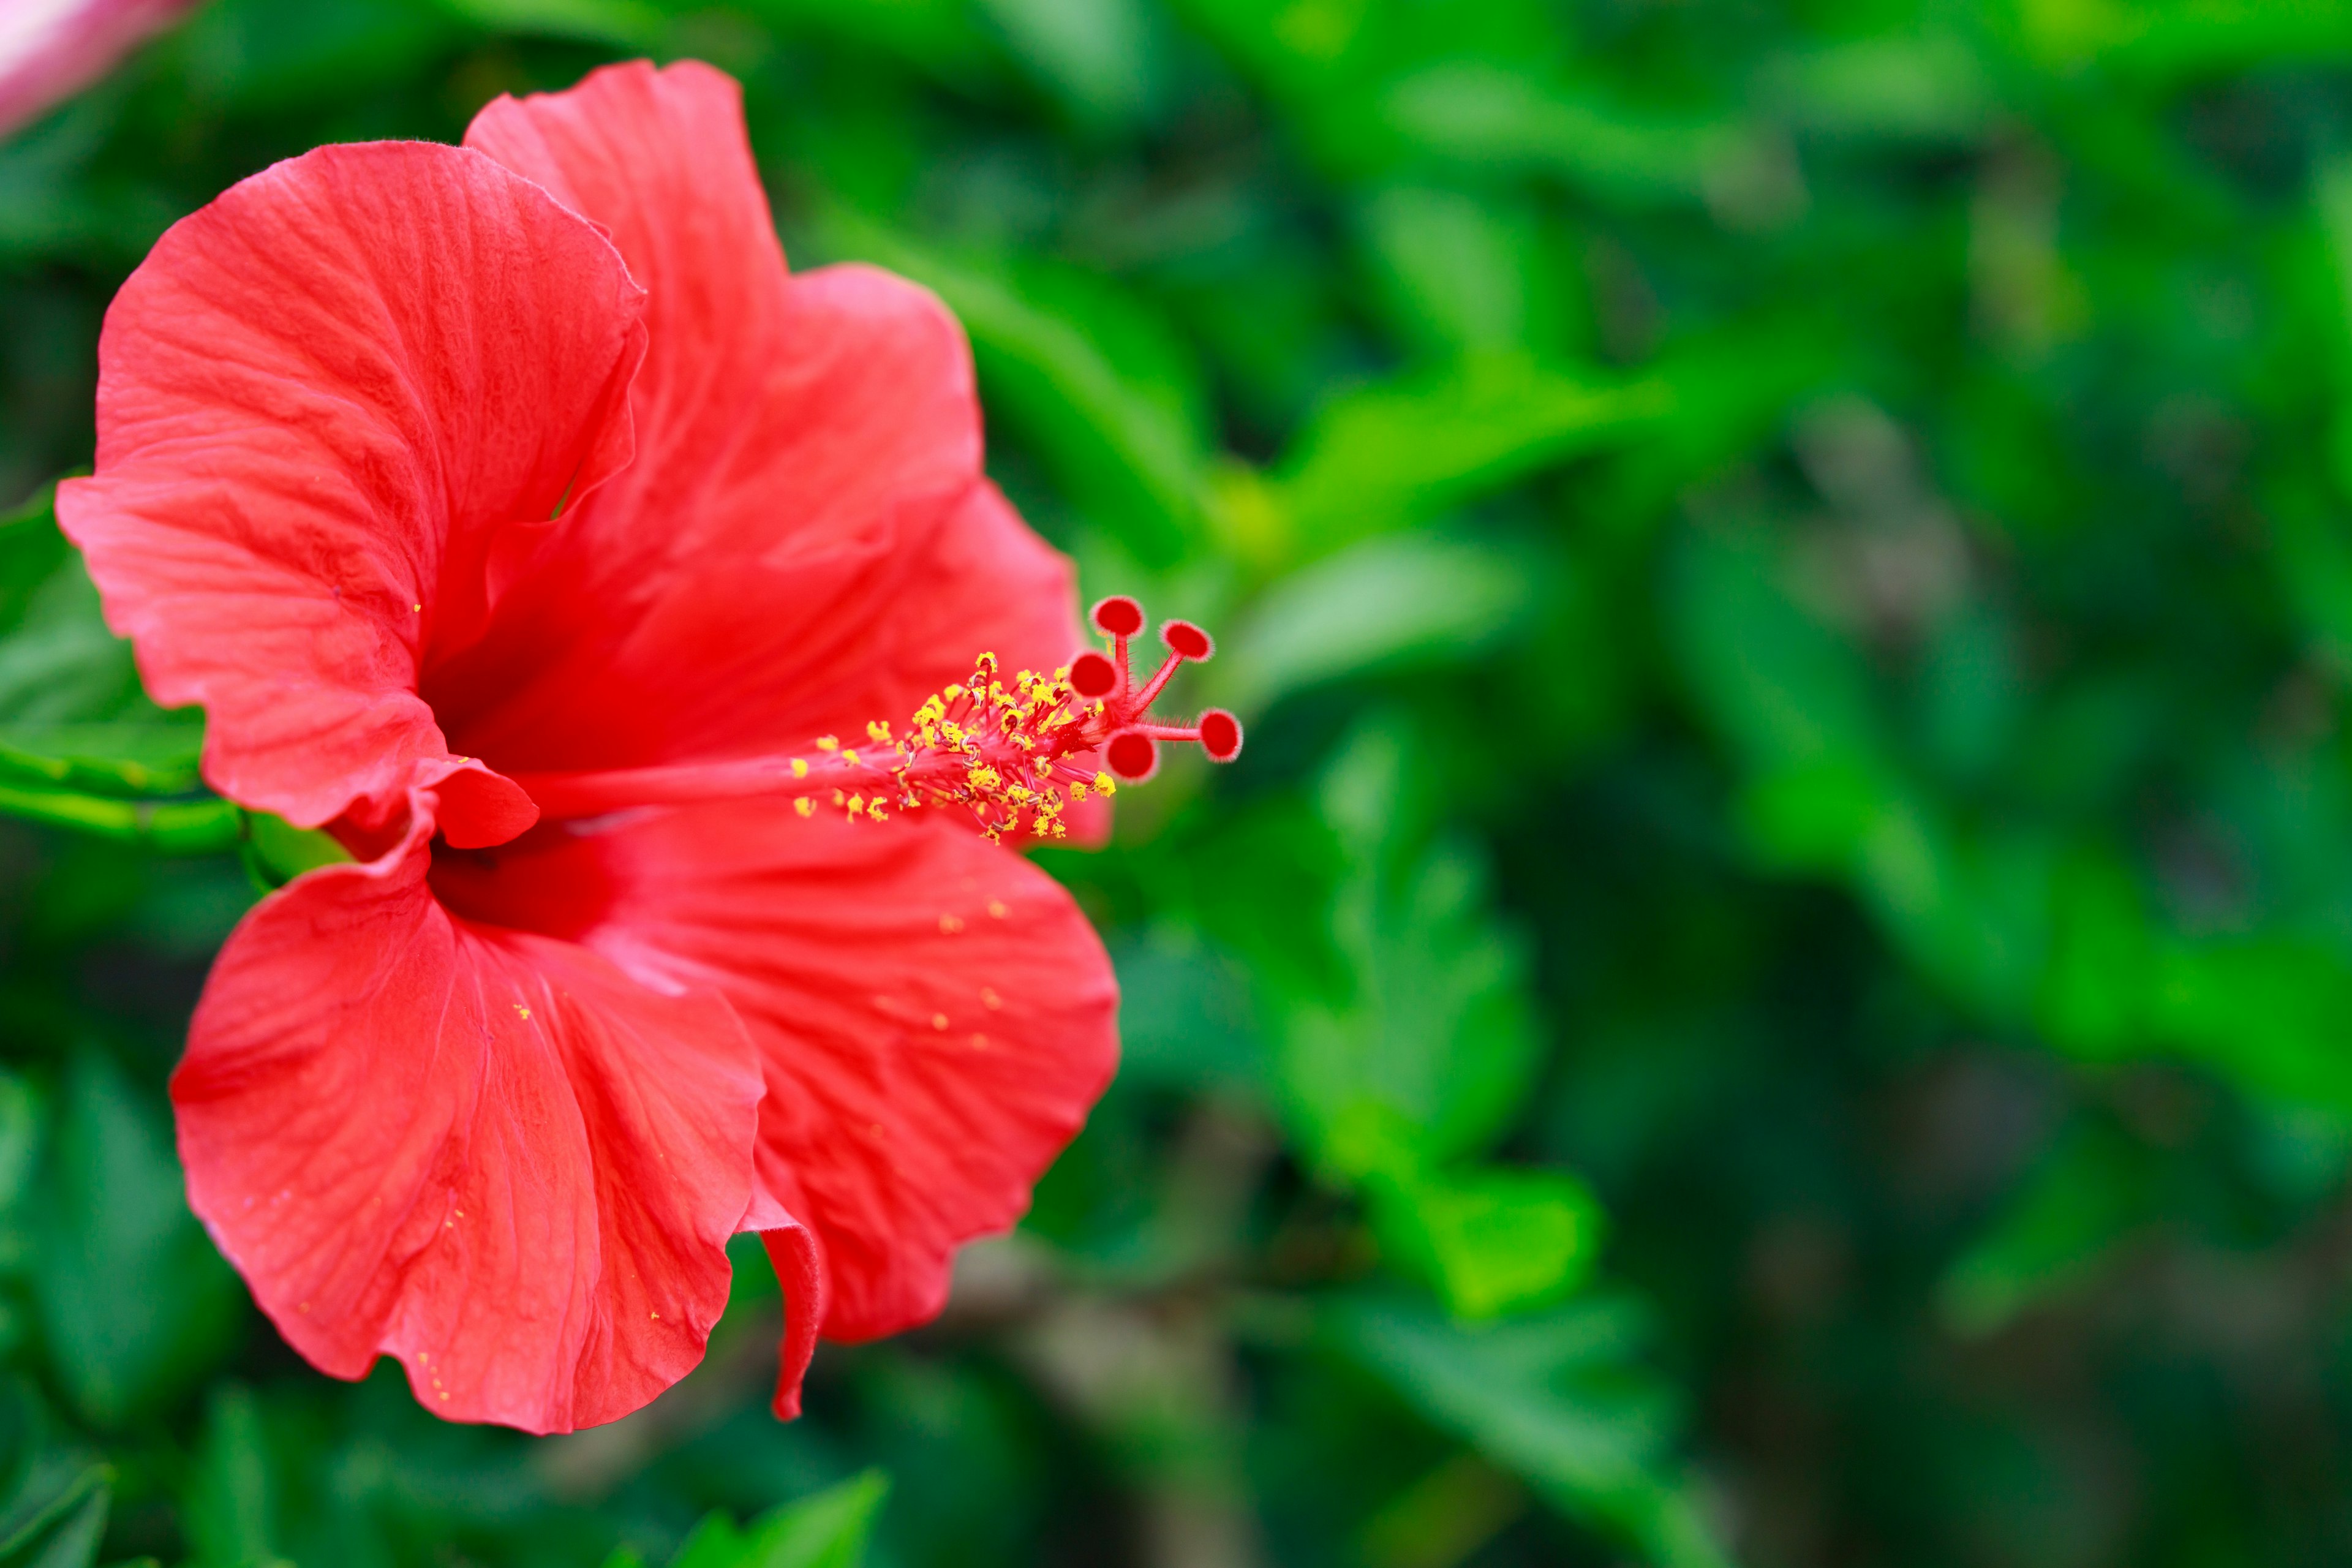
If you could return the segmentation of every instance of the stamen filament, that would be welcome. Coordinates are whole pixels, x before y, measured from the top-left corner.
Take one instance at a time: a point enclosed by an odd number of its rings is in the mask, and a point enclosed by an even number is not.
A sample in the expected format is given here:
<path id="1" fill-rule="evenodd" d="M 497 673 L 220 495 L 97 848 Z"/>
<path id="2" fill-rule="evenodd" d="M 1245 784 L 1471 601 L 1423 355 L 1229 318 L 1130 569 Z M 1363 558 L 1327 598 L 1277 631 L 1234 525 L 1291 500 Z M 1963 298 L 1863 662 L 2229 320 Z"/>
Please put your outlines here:
<path id="1" fill-rule="evenodd" d="M 828 800 L 852 817 L 883 822 L 891 811 L 959 805 L 970 810 L 986 836 L 1063 837 L 1062 812 L 1093 794 L 1112 795 L 1118 784 L 1096 756 L 1139 780 L 1156 767 L 1152 742 L 1198 742 L 1216 762 L 1230 761 L 1239 749 L 1239 725 L 1217 710 L 1190 727 L 1154 721 L 1148 710 L 1181 664 L 1210 655 L 1206 635 L 1182 622 L 1169 623 L 1170 655 L 1139 691 L 1133 685 L 1129 642 L 1145 624 L 1139 605 L 1116 597 L 1096 606 L 1094 623 L 1113 643 L 1116 677 L 1092 653 L 1091 693 L 1080 693 L 1067 667 L 1045 676 L 1024 669 L 1006 683 L 992 653 L 980 655 L 969 682 L 950 684 L 925 700 L 902 731 L 879 719 L 864 725 L 872 746 L 861 752 L 830 734 L 814 739 L 807 754 L 758 756 L 709 763 L 511 775 L 551 821 L 592 817 L 635 808 L 754 799 L 789 800 L 797 815 L 811 816 L 816 800 Z M 1215 738 L 1202 740 L 1212 721 L 1219 725 Z"/>

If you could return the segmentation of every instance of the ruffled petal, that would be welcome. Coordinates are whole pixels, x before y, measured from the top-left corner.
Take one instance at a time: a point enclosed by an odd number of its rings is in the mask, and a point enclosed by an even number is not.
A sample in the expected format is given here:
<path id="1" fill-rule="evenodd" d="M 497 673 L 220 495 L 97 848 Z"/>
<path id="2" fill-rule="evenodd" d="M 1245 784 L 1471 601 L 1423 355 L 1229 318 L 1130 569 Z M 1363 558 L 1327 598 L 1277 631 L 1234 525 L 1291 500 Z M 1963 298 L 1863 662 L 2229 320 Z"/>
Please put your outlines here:
<path id="1" fill-rule="evenodd" d="M 453 920 L 425 886 L 430 805 L 420 800 L 408 842 L 383 861 L 314 870 L 262 903 L 231 938 L 211 976 L 172 1088 L 192 1204 L 287 1341 L 329 1373 L 357 1378 L 381 1352 L 399 1358 L 420 1401 L 438 1415 L 549 1433 L 610 1420 L 642 1405 L 696 1365 L 730 1292 L 725 1243 L 751 1204 L 760 1072 L 743 1026 L 711 992 L 648 989 L 593 952 L 554 939 Z"/>
<path id="2" fill-rule="evenodd" d="M 783 1209 L 805 1221 L 822 1248 L 827 1337 L 854 1340 L 892 1331 L 933 1316 L 944 1302 L 952 1250 L 964 1240 L 1007 1228 L 1025 1209 L 1033 1183 L 1075 1133 L 1116 1068 L 1116 982 L 1099 941 L 1068 894 L 1035 867 L 933 815 L 909 814 L 883 826 L 808 817 L 759 804 L 646 812 L 539 828 L 515 843 L 436 868 L 441 896 L 471 918 L 557 932 L 595 950 L 650 984 L 712 988 L 729 998 L 761 1051 L 767 1087 L 760 1130 L 762 1181 Z"/>
<path id="3" fill-rule="evenodd" d="M 632 394 L 640 459 L 578 510 L 518 574 L 483 645 L 427 672 L 426 688 L 457 744 L 514 772 L 612 768 L 761 753 L 878 718 L 901 722 L 930 690 L 966 673 L 978 651 L 994 650 L 1012 667 L 1055 668 L 1081 645 L 1067 563 L 1027 529 L 982 477 L 981 428 L 968 344 L 953 317 L 926 290 L 872 268 L 847 265 L 788 278 L 745 135 L 735 83 L 710 68 L 688 62 L 657 71 L 641 63 L 597 71 L 572 91 L 491 104 L 467 139 L 605 227 L 650 293 L 651 350 Z"/>
<path id="4" fill-rule="evenodd" d="M 476 638 L 501 561 L 526 552 L 557 510 L 628 462 L 627 385 L 644 350 L 643 296 L 611 243 L 543 191 L 476 152 L 414 142 L 324 147 L 246 180 L 169 231 L 116 298 L 101 336 L 96 476 L 60 488 L 59 523 L 85 552 L 114 628 L 132 640 L 150 691 L 166 706 L 203 703 L 209 719 L 205 773 L 224 795 L 313 826 L 352 810 L 373 824 L 397 812 L 419 762 L 446 760 L 449 750 L 415 684 L 429 643 Z"/>

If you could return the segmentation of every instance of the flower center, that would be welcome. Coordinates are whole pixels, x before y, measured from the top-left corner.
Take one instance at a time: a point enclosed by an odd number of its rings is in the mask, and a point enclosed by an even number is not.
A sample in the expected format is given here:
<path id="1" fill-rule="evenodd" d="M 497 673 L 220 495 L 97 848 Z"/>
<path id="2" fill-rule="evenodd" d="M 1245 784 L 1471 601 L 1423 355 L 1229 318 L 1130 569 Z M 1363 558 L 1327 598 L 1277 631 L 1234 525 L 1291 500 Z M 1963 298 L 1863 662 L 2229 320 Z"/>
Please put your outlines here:
<path id="1" fill-rule="evenodd" d="M 1116 595 L 1095 605 L 1091 620 L 1110 643 L 1110 652 L 1087 650 L 1050 675 L 1024 669 L 1007 679 L 992 653 L 980 654 L 969 680 L 949 685 L 925 700 L 901 731 L 884 721 L 869 721 L 862 742 L 819 737 L 804 754 L 593 773 L 529 773 L 515 776 L 548 818 L 583 817 L 643 805 L 766 796 L 790 799 L 799 816 L 812 816 L 827 803 L 855 819 L 884 821 L 893 811 L 948 807 L 970 810 L 986 837 L 1063 837 L 1063 813 L 1093 794 L 1112 795 L 1119 781 L 1142 782 L 1157 771 L 1160 742 L 1198 742 L 1213 762 L 1230 763 L 1242 749 L 1242 728 L 1231 712 L 1211 709 L 1190 726 L 1161 721 L 1150 710 L 1181 665 L 1211 658 L 1214 644 L 1205 632 L 1185 621 L 1170 621 L 1160 628 L 1167 657 L 1139 685 L 1131 668 L 1131 644 L 1146 623 L 1139 603 Z"/>

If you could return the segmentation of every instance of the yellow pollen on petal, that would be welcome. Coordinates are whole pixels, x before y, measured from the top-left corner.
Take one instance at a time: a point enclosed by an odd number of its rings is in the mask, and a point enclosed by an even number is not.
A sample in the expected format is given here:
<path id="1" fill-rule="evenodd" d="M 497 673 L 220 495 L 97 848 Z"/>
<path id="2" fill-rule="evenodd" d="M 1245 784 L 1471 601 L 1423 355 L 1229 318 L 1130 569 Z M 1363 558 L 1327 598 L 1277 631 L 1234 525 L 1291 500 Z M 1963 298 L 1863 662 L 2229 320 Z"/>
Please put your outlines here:
<path id="1" fill-rule="evenodd" d="M 983 1006 L 992 1011 L 1001 1009 L 1003 1005 L 1003 998 L 993 988 L 983 986 L 980 994 Z"/>
<path id="2" fill-rule="evenodd" d="M 936 1013 L 932 1016 L 931 1022 L 934 1030 L 944 1031 L 949 1027 L 950 1020 L 944 1013 Z"/>
<path id="3" fill-rule="evenodd" d="M 1002 900 L 991 900 L 986 906 L 987 911 L 992 918 L 1002 920 L 1009 915 L 1009 908 Z"/>
<path id="4" fill-rule="evenodd" d="M 812 816 L 814 809 L 814 802 L 806 796 L 795 798 L 793 803 L 795 813 L 803 817 Z"/>
<path id="5" fill-rule="evenodd" d="M 520 1019 L 527 1021 L 531 1017 L 530 1011 L 528 1006 L 519 1004 L 513 1004 L 513 1009 Z"/>
<path id="6" fill-rule="evenodd" d="M 866 727 L 869 738 L 877 744 L 888 745 L 892 741 L 891 726 L 885 721 L 869 721 Z"/>
<path id="7" fill-rule="evenodd" d="M 855 750 L 844 749 L 841 753 L 843 760 L 848 764 L 854 766 L 858 764 L 858 754 Z"/>
<path id="8" fill-rule="evenodd" d="M 809 771 L 808 763 L 803 759 L 796 757 L 792 759 L 791 765 L 794 778 L 805 778 Z"/>
<path id="9" fill-rule="evenodd" d="M 852 795 L 846 804 L 849 816 L 856 816 L 863 811 L 865 804 L 862 795 Z"/>
<path id="10" fill-rule="evenodd" d="M 957 934 L 964 929 L 965 922 L 960 918 L 950 913 L 943 913 L 939 918 L 939 928 L 942 934 Z"/>
<path id="11" fill-rule="evenodd" d="M 816 743 L 820 750 L 829 752 L 840 750 L 840 743 L 837 738 L 832 735 L 826 735 L 819 738 Z"/>

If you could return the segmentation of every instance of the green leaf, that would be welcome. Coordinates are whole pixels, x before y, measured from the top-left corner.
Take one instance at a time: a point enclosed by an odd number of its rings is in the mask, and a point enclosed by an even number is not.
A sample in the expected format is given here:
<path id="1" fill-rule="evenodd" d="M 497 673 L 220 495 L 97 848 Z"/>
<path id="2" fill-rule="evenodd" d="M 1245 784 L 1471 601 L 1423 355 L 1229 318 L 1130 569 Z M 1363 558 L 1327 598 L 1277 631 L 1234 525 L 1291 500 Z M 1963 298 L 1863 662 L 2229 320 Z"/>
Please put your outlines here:
<path id="1" fill-rule="evenodd" d="M 33 1457 L 5 1504 L 0 1504 L 0 1568 L 89 1568 L 95 1559 L 109 1512 L 113 1472 L 110 1467 L 65 1451 L 50 1450 Z"/>
<path id="2" fill-rule="evenodd" d="M 1444 1175 L 1405 1172 L 1370 1183 L 1375 1225 L 1386 1253 L 1412 1266 L 1436 1285 L 1454 1317 L 1478 1321 L 1549 1303 L 1584 1284 L 1598 1257 L 1605 1220 L 1598 1202 L 1584 1184 L 1560 1171 L 1490 1168 Z"/>
<path id="3" fill-rule="evenodd" d="M 1669 1455 L 1678 1412 L 1663 1385 L 1635 1360 L 1645 1338 L 1643 1314 L 1622 1298 L 1587 1298 L 1538 1317 L 1465 1326 L 1409 1303 L 1376 1299 L 1341 1300 L 1326 1310 L 1326 1329 L 1340 1351 L 1378 1376 L 1433 1423 L 1457 1435 L 1494 1462 L 1518 1474 L 1558 1507 L 1626 1542 L 1662 1568 L 1722 1568 L 1727 1562 Z"/>
<path id="4" fill-rule="evenodd" d="M 1398 185 L 1381 190 L 1362 205 L 1358 225 L 1390 318 L 1400 336 L 1432 356 L 1507 355 L 1525 345 L 1548 343 L 1561 351 L 1585 336 L 1570 282 L 1576 258 L 1562 251 L 1532 208 L 1462 192 L 1422 185 Z"/>
<path id="5" fill-rule="evenodd" d="M 1285 1022 L 1277 1068 L 1286 1105 L 1308 1146 L 1341 1175 L 1358 1179 L 1397 1165 L 1396 1145 L 1409 1147 L 1412 1165 L 1433 1168 L 1483 1149 L 1517 1111 L 1538 1062 L 1538 1038 L 1524 991 L 1526 957 L 1520 939 L 1496 922 L 1488 910 L 1483 869 L 1466 849 L 1449 845 L 1428 851 L 1391 878 L 1361 865 L 1339 891 L 1331 917 L 1335 942 L 1352 971 L 1353 996 L 1339 1007 L 1299 998 Z"/>
<path id="6" fill-rule="evenodd" d="M 236 1332 L 242 1289 L 187 1208 L 180 1171 L 163 1131 L 108 1057 L 86 1047 L 68 1062 L 47 1166 L 48 1206 L 37 1230 L 34 1298 L 51 1367 L 79 1412 L 96 1426 L 112 1427 L 172 1403 L 214 1363 Z"/>
<path id="7" fill-rule="evenodd" d="M 504 32 L 530 34 L 630 49 L 651 48 L 666 36 L 667 20 L 659 8 L 633 0 L 437 0 L 450 14 L 478 26 Z"/>
<path id="8" fill-rule="evenodd" d="M 1286 452 L 1275 475 L 1302 551 L 1318 554 L 1501 489 L 1574 456 L 1625 440 L 1667 414 L 1670 405 L 1664 383 L 1609 381 L 1550 369 L 1525 354 L 1498 352 L 1341 394 L 1322 406 Z"/>
<path id="9" fill-rule="evenodd" d="M 56 799 L 61 791 L 137 795 L 172 795 L 195 789 L 204 721 L 194 709 L 168 712 L 154 707 L 142 689 L 130 647 L 107 630 L 94 589 L 78 557 L 56 529 L 52 489 L 0 521 L 0 784 L 19 792 L 0 800 L 0 808 L 65 821 L 71 812 Z"/>
<path id="10" fill-rule="evenodd" d="M 1079 121 L 1093 128 L 1129 128 L 1150 118 L 1166 93 L 1169 46 L 1158 9 L 1141 0 L 976 0 L 977 6 L 1004 33 L 1013 58 L 1058 97 Z"/>
<path id="11" fill-rule="evenodd" d="M 1748 133 L 1732 121 L 1632 111 L 1517 69 L 1482 61 L 1438 65 L 1405 77 L 1387 91 L 1381 111 L 1388 131 L 1405 144 L 1470 168 L 1508 167 L 1551 174 L 1601 199 L 1641 205 L 1690 202 L 1708 195 L 1711 176 L 1737 162 Z"/>
<path id="12" fill-rule="evenodd" d="M 1987 1234 L 1949 1267 L 1937 1289 L 1937 1306 L 1947 1324 L 1961 1335 L 1977 1336 L 1995 1332 L 2025 1310 L 2089 1277 L 2129 1237 L 2154 1218 L 2158 1210 L 2144 1151 L 2109 1128 L 2087 1123 L 2066 1135 L 2007 1204 Z"/>
<path id="13" fill-rule="evenodd" d="M 864 1563 L 870 1536 L 889 1490 L 889 1479 L 879 1470 L 870 1470 L 825 1490 L 775 1510 L 740 1530 L 719 1513 L 706 1519 L 672 1560 L 669 1568 L 857 1568 Z"/>
<path id="14" fill-rule="evenodd" d="M 277 1568 L 283 1561 L 275 1545 L 276 1475 L 258 1403 L 251 1389 L 240 1384 L 223 1384 L 213 1390 L 182 1516 L 199 1568 Z"/>
<path id="15" fill-rule="evenodd" d="M 267 889 L 282 886 L 306 871 L 331 864 L 348 863 L 353 858 L 339 841 L 322 830 L 299 828 L 271 813 L 242 813 L 242 836 L 238 846 L 256 884 Z"/>
<path id="16" fill-rule="evenodd" d="M 1216 697 L 1246 713 L 1262 710 L 1282 697 L 1326 682 L 1366 673 L 1467 659 L 1494 647 L 1521 626 L 1542 591 L 1542 566 L 1522 551 L 1420 533 L 1373 539 L 1286 576 L 1258 599 L 1246 617 L 1223 641 L 1212 674 Z"/>

